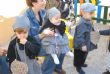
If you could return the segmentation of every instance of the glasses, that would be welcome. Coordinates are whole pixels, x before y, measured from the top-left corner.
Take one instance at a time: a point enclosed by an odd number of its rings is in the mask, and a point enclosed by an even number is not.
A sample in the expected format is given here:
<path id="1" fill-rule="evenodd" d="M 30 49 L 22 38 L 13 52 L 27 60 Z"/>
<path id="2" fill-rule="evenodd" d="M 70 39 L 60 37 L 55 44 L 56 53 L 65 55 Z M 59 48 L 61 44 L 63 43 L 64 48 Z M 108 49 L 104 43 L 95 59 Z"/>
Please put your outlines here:
<path id="1" fill-rule="evenodd" d="M 38 0 L 38 2 L 46 2 L 48 0 Z"/>

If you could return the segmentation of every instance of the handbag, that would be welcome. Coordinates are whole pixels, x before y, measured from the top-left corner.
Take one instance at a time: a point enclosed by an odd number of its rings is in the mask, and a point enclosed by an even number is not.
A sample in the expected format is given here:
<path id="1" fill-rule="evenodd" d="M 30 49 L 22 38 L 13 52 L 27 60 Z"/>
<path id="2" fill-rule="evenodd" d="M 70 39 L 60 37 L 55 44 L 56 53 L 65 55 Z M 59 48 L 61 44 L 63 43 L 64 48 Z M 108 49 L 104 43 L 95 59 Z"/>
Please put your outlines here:
<path id="1" fill-rule="evenodd" d="M 15 53 L 16 57 L 16 58 L 11 64 L 11 68 L 12 74 L 27 74 L 28 72 L 28 67 L 26 63 L 26 59 L 25 57 L 25 62 L 20 62 L 22 61 L 17 60 L 17 50 L 19 50 L 19 46 L 17 42 L 16 45 Z M 24 45 L 24 49 L 25 51 L 25 47 Z"/>

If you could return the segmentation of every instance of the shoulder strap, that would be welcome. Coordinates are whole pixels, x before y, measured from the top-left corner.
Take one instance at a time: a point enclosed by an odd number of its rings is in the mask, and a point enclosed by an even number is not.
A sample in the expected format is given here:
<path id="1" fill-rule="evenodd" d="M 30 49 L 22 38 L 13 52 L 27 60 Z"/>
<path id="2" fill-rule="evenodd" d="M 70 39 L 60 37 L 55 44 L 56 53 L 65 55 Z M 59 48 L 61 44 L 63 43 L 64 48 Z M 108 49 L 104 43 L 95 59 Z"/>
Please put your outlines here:
<path id="1" fill-rule="evenodd" d="M 21 60 L 20 54 L 20 50 L 19 45 L 16 41 L 16 50 L 15 48 L 16 60 L 17 58 L 17 51 L 18 53 L 18 54 Z M 25 57 L 24 55 L 25 59 L 24 60 L 26 63 L 26 58 L 25 56 L 27 55 L 25 53 L 26 53 L 25 49 L 25 45 L 24 48 L 25 54 L 24 52 Z"/>

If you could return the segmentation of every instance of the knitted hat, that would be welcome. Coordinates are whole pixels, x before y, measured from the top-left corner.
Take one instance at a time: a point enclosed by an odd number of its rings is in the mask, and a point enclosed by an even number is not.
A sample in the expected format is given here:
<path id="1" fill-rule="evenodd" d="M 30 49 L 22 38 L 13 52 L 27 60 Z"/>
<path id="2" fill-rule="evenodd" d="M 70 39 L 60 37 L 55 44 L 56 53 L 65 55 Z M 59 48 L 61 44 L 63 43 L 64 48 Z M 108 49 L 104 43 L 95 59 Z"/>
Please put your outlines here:
<path id="1" fill-rule="evenodd" d="M 16 22 L 13 24 L 12 28 L 13 26 L 13 30 L 17 29 L 18 28 L 29 30 L 30 28 L 30 23 L 29 19 L 25 16 L 19 16 L 17 17 L 16 18 Z"/>
<path id="2" fill-rule="evenodd" d="M 47 17 L 50 19 L 56 15 L 59 14 L 61 14 L 59 10 L 55 7 L 53 7 L 47 11 Z"/>
<path id="3" fill-rule="evenodd" d="M 94 12 L 96 10 L 95 5 L 94 5 L 91 3 L 85 3 L 81 5 L 81 10 L 83 10 L 85 12 Z"/>

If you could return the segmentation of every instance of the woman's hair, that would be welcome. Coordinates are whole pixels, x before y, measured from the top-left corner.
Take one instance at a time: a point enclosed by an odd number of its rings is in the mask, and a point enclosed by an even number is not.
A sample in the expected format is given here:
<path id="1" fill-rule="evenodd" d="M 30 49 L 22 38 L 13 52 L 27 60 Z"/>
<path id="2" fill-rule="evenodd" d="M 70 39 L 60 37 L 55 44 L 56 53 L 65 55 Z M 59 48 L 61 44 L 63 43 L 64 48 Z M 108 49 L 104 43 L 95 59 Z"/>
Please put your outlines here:
<path id="1" fill-rule="evenodd" d="M 33 7 L 32 1 L 33 2 L 37 2 L 37 0 L 26 0 L 26 2 L 29 7 Z"/>

